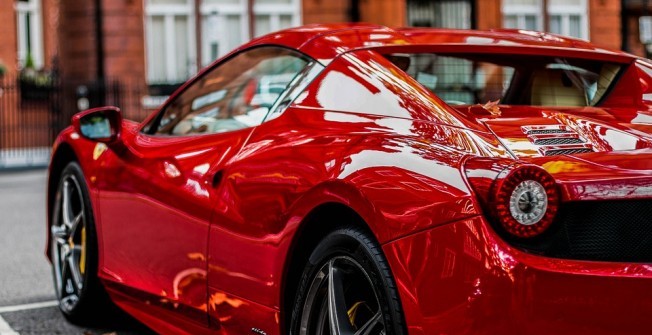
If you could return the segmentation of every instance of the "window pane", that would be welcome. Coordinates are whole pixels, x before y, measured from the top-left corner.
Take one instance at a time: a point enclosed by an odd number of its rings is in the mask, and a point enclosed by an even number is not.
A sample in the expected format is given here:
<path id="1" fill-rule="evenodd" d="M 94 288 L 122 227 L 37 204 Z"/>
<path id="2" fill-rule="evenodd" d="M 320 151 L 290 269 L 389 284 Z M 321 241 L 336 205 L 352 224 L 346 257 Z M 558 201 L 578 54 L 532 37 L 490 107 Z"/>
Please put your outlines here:
<path id="1" fill-rule="evenodd" d="M 171 5 L 188 4 L 190 0 L 148 0 L 149 4 L 162 5 Z"/>
<path id="2" fill-rule="evenodd" d="M 421 53 L 408 55 L 402 54 L 385 56 L 395 64 L 409 64 L 407 73 L 449 104 L 484 104 L 490 101 L 500 100 L 502 104 L 513 105 L 570 106 L 595 106 L 614 83 L 616 76 L 623 69 L 621 65 L 600 61 L 536 55 L 527 56 L 521 55 L 501 55 L 458 54 L 454 55 Z M 406 57 L 411 61 L 405 62 Z"/>
<path id="3" fill-rule="evenodd" d="M 226 18 L 226 29 L 225 33 L 227 39 L 226 52 L 230 51 L 234 49 L 244 42 L 240 15 L 227 15 Z"/>
<path id="4" fill-rule="evenodd" d="M 166 62 L 164 17 L 160 16 L 155 16 L 151 18 L 151 34 L 150 32 L 151 39 L 148 45 L 149 48 L 148 53 L 149 57 L 147 61 L 149 66 L 148 72 L 149 76 L 149 81 L 158 83 L 166 81 L 166 70 L 165 66 Z"/>
<path id="5" fill-rule="evenodd" d="M 273 47 L 264 47 L 242 53 L 213 70 L 188 88 L 167 107 L 161 119 L 156 133 L 172 135 L 191 135 L 223 132 L 252 127 L 260 124 L 270 108 L 296 75 L 308 64 L 308 60 L 297 54 L 286 49 Z"/>
<path id="6" fill-rule="evenodd" d="M 223 4 L 240 4 L 245 2 L 248 0 L 203 0 L 204 3 Z"/>
<path id="7" fill-rule="evenodd" d="M 254 35 L 257 37 L 268 33 L 271 32 L 271 23 L 270 16 L 268 15 L 256 15 L 255 18 L 255 26 Z"/>
<path id="8" fill-rule="evenodd" d="M 562 19 L 560 15 L 550 15 L 549 20 L 549 29 L 551 33 L 558 34 L 563 34 L 562 27 Z"/>
<path id="9" fill-rule="evenodd" d="M 202 65 L 206 66 L 219 57 L 220 53 L 220 38 L 219 23 L 220 19 L 218 15 L 211 13 L 202 17 L 202 40 L 203 50 Z"/>
<path id="10" fill-rule="evenodd" d="M 533 15 L 526 15 L 525 18 L 525 27 L 523 27 L 523 29 L 532 30 L 538 30 L 537 21 L 537 17 Z"/>
<path id="11" fill-rule="evenodd" d="M 504 6 L 511 5 L 526 5 L 539 6 L 541 0 L 503 0 L 503 2 Z"/>
<path id="12" fill-rule="evenodd" d="M 583 37 L 581 31 L 581 17 L 578 15 L 570 15 L 569 18 L 569 30 L 568 35 L 581 38 Z"/>
<path id="13" fill-rule="evenodd" d="M 548 5 L 551 6 L 577 6 L 582 5 L 582 0 L 548 0 Z"/>
<path id="14" fill-rule="evenodd" d="M 284 29 L 289 28 L 293 26 L 292 21 L 292 16 L 290 15 L 280 15 L 280 25 L 279 29 Z"/>
<path id="15" fill-rule="evenodd" d="M 516 15 L 505 15 L 504 18 L 504 27 L 507 28 L 515 29 L 518 28 L 518 20 Z"/>
<path id="16" fill-rule="evenodd" d="M 189 53 L 188 40 L 188 18 L 185 16 L 175 16 L 175 39 L 176 43 L 175 47 L 176 55 L 176 72 L 175 70 L 176 77 L 176 81 L 183 81 L 191 75 L 191 70 L 192 60 Z"/>

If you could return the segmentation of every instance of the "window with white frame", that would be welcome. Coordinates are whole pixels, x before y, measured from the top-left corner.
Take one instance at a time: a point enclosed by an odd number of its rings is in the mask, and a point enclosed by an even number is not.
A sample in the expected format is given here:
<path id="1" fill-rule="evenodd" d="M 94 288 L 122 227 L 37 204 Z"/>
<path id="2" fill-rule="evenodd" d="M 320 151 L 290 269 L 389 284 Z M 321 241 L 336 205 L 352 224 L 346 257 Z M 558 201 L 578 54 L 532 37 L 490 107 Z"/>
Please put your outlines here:
<path id="1" fill-rule="evenodd" d="M 200 11 L 202 18 L 202 62 L 204 66 L 209 64 L 219 57 L 225 54 L 247 41 L 251 34 L 256 37 L 274 31 L 299 25 L 301 21 L 300 10 L 300 0 L 255 0 L 253 8 L 254 24 L 254 32 L 250 34 L 248 0 L 202 0 Z"/>
<path id="2" fill-rule="evenodd" d="M 552 33 L 586 39 L 589 38 L 588 29 L 587 0 L 547 0 L 548 31 Z M 544 0 L 503 0 L 502 7 L 504 28 L 513 28 L 531 30 L 544 30 L 543 14 L 544 6 Z"/>
<path id="3" fill-rule="evenodd" d="M 42 20 L 40 0 L 20 0 L 15 3 L 17 31 L 17 58 L 20 67 L 25 67 L 28 63 L 28 59 L 31 58 L 34 68 L 40 69 L 44 66 Z"/>
<path id="4" fill-rule="evenodd" d="M 575 37 L 585 39 L 589 39 L 588 28 L 587 5 L 587 0 L 548 0 L 549 31 L 552 33 Z"/>
<path id="5" fill-rule="evenodd" d="M 198 11 L 201 18 L 201 48 L 196 47 L 195 0 L 146 0 L 146 27 L 148 80 L 150 84 L 183 82 L 197 71 L 198 65 L 205 66 L 247 41 L 251 35 L 258 36 L 277 30 L 299 25 L 301 21 L 300 0 L 255 0 L 253 8 L 254 26 L 253 34 L 250 34 L 248 0 L 201 0 Z M 201 64 L 197 64 L 197 52 L 201 53 Z"/>
<path id="6" fill-rule="evenodd" d="M 543 7 L 541 0 L 503 0 L 502 11 L 503 13 L 504 27 L 509 28 L 531 30 L 543 30 L 542 11 Z"/>
<path id="7" fill-rule="evenodd" d="M 194 0 L 146 0 L 147 75 L 149 83 L 178 83 L 184 81 L 197 71 L 196 57 L 194 7 Z"/>

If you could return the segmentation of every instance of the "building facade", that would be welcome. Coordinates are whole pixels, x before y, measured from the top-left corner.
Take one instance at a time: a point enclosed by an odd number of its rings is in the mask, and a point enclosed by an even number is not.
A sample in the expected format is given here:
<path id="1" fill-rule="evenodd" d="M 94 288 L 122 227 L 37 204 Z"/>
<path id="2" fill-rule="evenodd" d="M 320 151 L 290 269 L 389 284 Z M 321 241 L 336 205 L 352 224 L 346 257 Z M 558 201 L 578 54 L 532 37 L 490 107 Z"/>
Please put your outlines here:
<path id="1" fill-rule="evenodd" d="M 510 28 L 546 31 L 590 40 L 606 48 L 623 49 L 645 57 L 647 50 L 639 41 L 638 18 L 652 11 L 652 1 L 636 0 L 118 0 L 0 0 L 0 62 L 10 74 L 27 67 L 50 69 L 55 68 L 62 78 L 77 82 L 94 82 L 111 78 L 133 82 L 149 95 L 164 95 L 200 69 L 249 39 L 277 30 L 302 24 L 329 22 L 362 21 L 392 26 L 418 26 L 485 29 Z"/>
<path id="2" fill-rule="evenodd" d="M 57 0 L 0 0 L 0 65 L 6 73 L 13 74 L 27 66 L 31 66 L 36 69 L 51 68 L 56 59 L 58 44 L 57 40 L 58 12 Z"/>

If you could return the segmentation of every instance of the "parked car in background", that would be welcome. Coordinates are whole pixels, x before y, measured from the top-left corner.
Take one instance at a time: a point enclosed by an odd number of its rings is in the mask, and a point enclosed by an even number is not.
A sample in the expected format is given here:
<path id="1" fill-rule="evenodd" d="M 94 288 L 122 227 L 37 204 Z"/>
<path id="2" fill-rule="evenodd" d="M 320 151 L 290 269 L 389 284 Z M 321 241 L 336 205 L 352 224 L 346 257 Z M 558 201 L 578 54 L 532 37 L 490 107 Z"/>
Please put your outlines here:
<path id="1" fill-rule="evenodd" d="M 652 303 L 652 63 L 625 53 L 604 50 L 584 41 L 530 31 L 480 31 L 415 28 L 395 29 L 363 24 L 301 26 L 258 38 L 223 57 L 191 79 L 142 124 L 123 120 L 119 108 L 107 107 L 78 113 L 54 143 L 48 186 L 48 256 L 53 266 L 55 287 L 63 314 L 74 323 L 100 316 L 113 303 L 160 333 L 216 334 L 648 334 Z"/>

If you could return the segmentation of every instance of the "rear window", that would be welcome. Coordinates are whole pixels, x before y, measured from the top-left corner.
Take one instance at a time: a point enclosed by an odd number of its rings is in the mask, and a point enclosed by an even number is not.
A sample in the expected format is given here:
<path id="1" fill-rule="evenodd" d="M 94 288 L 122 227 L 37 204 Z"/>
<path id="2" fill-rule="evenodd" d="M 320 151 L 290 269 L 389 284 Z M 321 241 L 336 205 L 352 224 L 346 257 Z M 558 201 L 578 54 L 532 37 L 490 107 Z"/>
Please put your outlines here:
<path id="1" fill-rule="evenodd" d="M 499 100 L 501 104 L 571 107 L 596 106 L 603 99 L 614 84 L 622 68 L 621 64 L 582 59 L 573 59 L 553 57 L 495 54 L 444 54 L 421 53 L 417 54 L 393 54 L 384 56 L 450 105 L 469 105 Z"/>

